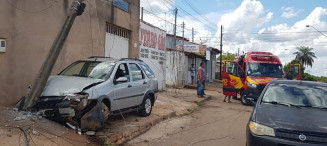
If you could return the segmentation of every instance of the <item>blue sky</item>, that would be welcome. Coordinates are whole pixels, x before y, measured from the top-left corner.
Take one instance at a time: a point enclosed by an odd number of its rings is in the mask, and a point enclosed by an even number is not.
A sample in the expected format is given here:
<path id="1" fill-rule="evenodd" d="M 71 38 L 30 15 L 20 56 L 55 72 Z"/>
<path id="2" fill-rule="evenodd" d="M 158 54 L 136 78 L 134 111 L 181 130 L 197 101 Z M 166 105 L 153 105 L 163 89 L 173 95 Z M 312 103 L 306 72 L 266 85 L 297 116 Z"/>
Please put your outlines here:
<path id="1" fill-rule="evenodd" d="M 313 9 L 317 7 L 327 7 L 327 1 L 323 0 L 259 0 L 266 9 L 273 12 L 274 16 L 270 23 L 268 23 L 259 28 L 252 30 L 255 32 L 261 28 L 282 23 L 286 23 L 290 26 L 299 20 L 303 19 L 310 14 Z M 217 12 L 223 14 L 227 12 L 232 11 L 238 7 L 239 7 L 243 0 L 187 0 L 194 6 L 204 15 L 208 13 Z M 283 12 L 281 7 L 292 7 L 296 10 L 299 10 L 299 14 L 297 16 L 287 19 L 282 17 Z M 175 0 L 175 2 L 179 6 L 183 7 L 186 11 L 193 15 L 199 15 L 188 7 L 184 0 Z M 188 16 L 181 9 L 178 13 L 183 16 Z M 216 21 L 212 20 L 211 24 L 213 22 L 217 23 L 220 18 L 218 15 Z M 324 17 L 323 20 L 327 21 L 327 17 Z"/>
<path id="2" fill-rule="evenodd" d="M 325 62 L 327 59 L 327 37 L 325 37 L 312 28 L 305 26 L 309 25 L 313 26 L 327 35 L 327 0 L 141 0 L 141 6 L 150 12 L 155 14 L 155 16 L 146 13 L 144 17 L 146 21 L 150 22 L 154 25 L 165 29 L 168 33 L 172 33 L 174 20 L 173 11 L 175 7 L 179 8 L 177 22 L 177 35 L 182 35 L 181 23 L 185 21 L 185 38 L 191 38 L 191 28 L 195 28 L 195 41 L 198 43 L 202 42 L 206 45 L 219 48 L 219 43 L 220 25 L 224 25 L 223 36 L 223 52 L 227 52 L 236 53 L 239 47 L 241 52 L 258 51 L 266 51 L 271 52 L 278 56 L 284 64 L 296 58 L 293 54 L 298 46 L 306 46 L 314 48 L 314 52 L 318 58 L 314 62 L 313 67 L 307 67 L 306 72 L 319 76 L 327 76 L 327 65 Z M 190 3 L 195 9 L 194 11 L 187 3 Z"/>

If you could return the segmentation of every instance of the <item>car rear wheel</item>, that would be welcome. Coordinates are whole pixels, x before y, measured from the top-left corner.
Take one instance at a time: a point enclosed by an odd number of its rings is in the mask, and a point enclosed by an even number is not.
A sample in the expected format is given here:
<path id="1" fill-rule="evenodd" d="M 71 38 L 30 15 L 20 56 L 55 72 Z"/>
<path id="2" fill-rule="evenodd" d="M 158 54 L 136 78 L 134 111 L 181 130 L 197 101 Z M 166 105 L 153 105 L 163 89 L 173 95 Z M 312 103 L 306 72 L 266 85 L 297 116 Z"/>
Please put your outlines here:
<path id="1" fill-rule="evenodd" d="M 139 110 L 139 115 L 142 117 L 146 117 L 150 115 L 152 111 L 152 108 L 153 102 L 148 95 L 146 96 L 145 97 L 145 98 L 141 106 L 143 107 Z"/>
<path id="2" fill-rule="evenodd" d="M 241 102 L 243 105 L 247 105 L 248 107 L 249 104 L 246 99 L 246 96 L 243 94 L 241 94 Z"/>

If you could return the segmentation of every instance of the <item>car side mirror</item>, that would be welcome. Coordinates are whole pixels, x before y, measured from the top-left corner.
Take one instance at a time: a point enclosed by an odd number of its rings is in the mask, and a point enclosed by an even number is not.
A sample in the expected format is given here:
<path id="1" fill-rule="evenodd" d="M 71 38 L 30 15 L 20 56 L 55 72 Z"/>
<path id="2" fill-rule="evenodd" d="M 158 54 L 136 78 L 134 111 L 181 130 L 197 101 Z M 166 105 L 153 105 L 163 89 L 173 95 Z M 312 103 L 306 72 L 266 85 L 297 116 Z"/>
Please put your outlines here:
<path id="1" fill-rule="evenodd" d="M 128 81 L 129 80 L 125 77 L 119 77 L 118 80 L 117 78 L 115 82 L 118 83 L 124 83 Z"/>

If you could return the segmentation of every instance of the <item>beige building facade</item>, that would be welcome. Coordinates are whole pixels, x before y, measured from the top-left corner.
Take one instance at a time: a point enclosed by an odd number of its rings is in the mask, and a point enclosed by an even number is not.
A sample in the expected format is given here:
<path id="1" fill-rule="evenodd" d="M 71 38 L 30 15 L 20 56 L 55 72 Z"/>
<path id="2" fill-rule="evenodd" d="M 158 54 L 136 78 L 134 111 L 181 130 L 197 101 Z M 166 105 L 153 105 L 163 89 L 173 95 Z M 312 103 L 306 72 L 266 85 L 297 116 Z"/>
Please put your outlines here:
<path id="1" fill-rule="evenodd" d="M 72 0 L 60 0 L 56 1 L 50 0 L 0 0 L 0 82 L 0 106 L 6 106 L 13 105 L 19 99 L 26 94 L 28 86 L 32 84 L 36 77 L 43 62 L 47 55 L 54 40 L 59 32 L 64 21 L 67 15 L 67 10 L 71 7 Z M 140 22 L 139 18 L 140 12 L 140 0 L 89 0 L 85 2 L 87 6 L 83 15 L 77 17 L 53 70 L 52 75 L 56 74 L 74 61 L 92 56 L 107 56 L 106 51 L 110 50 L 109 54 L 121 50 L 120 48 L 113 48 L 122 46 L 125 50 L 121 51 L 122 56 L 133 57 L 139 57 L 139 28 Z M 122 40 L 118 43 L 112 44 L 116 40 Z"/>

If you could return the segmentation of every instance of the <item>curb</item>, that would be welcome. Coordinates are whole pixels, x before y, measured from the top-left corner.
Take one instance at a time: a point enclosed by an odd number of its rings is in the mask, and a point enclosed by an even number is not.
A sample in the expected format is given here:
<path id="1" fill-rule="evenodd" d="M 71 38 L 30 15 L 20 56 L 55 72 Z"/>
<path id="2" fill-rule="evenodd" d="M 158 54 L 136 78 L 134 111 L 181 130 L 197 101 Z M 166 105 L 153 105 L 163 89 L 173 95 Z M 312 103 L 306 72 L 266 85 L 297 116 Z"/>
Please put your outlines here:
<path id="1" fill-rule="evenodd" d="M 103 141 L 105 145 L 107 144 L 111 145 L 110 144 L 122 145 L 134 138 L 144 133 L 150 129 L 153 126 L 166 119 L 178 116 L 184 116 L 189 114 L 190 113 L 186 113 L 181 115 L 176 115 L 178 114 L 174 111 L 171 112 L 162 116 L 157 117 L 153 120 L 139 125 L 134 127 L 129 128 L 129 130 L 126 130 L 122 132 L 108 135 L 104 137 L 98 136 Z M 210 100 L 213 98 L 210 96 L 206 97 L 208 98 L 204 98 L 198 101 L 199 102 L 205 102 Z M 200 108 L 200 106 L 195 106 L 194 110 Z"/>
<path id="2" fill-rule="evenodd" d="M 110 145 L 111 144 L 121 145 L 138 136 L 149 130 L 151 127 L 162 121 L 176 116 L 176 112 L 174 111 L 165 115 L 157 117 L 153 120 L 139 125 L 138 126 L 130 127 L 129 130 L 126 130 L 119 133 L 111 134 L 107 136 L 101 138 L 101 136 L 97 136 L 103 141 L 105 145 L 108 144 Z"/>

